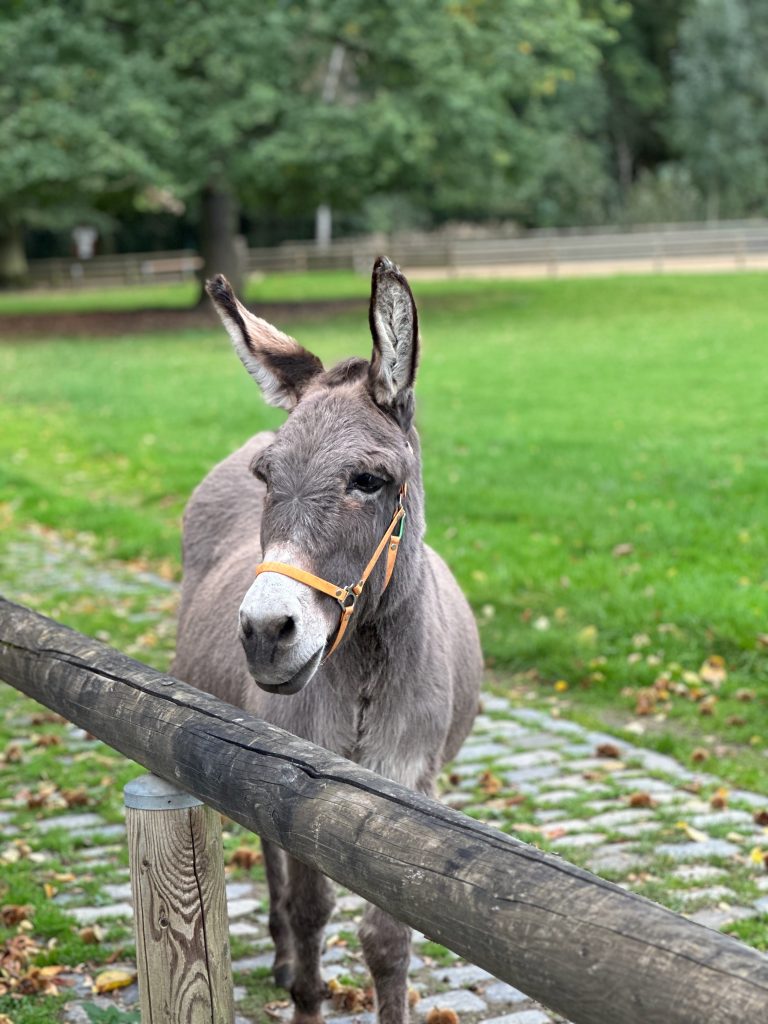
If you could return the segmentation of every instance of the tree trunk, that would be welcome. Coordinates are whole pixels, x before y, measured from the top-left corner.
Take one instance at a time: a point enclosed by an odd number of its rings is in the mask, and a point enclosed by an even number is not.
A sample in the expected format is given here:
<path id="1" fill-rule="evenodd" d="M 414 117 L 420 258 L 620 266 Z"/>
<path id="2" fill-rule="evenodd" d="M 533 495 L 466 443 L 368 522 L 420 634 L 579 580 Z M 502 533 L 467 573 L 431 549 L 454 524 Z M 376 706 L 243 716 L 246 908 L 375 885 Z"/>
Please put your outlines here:
<path id="1" fill-rule="evenodd" d="M 24 230 L 21 224 L 0 219 L 0 287 L 7 287 L 22 284 L 28 274 L 28 267 L 24 245 Z"/>
<path id="2" fill-rule="evenodd" d="M 245 260 L 244 247 L 237 233 L 239 207 L 236 199 L 226 186 L 210 183 L 204 187 L 201 196 L 200 229 L 200 252 L 203 262 L 201 272 L 201 284 L 219 273 L 226 276 L 236 293 L 242 294 L 245 278 Z M 201 290 L 200 303 L 207 302 L 205 291 Z"/>

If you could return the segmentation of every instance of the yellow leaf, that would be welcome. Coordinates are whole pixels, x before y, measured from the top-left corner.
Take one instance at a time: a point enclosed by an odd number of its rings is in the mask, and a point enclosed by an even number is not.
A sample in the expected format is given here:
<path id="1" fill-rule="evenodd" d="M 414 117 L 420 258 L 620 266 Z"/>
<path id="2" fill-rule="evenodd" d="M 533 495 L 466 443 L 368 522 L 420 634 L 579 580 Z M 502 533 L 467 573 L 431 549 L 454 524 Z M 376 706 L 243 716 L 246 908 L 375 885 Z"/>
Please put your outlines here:
<path id="1" fill-rule="evenodd" d="M 577 640 L 583 644 L 595 644 L 598 634 L 598 630 L 596 626 L 592 625 L 588 625 L 581 630 L 577 635 Z"/>
<path id="2" fill-rule="evenodd" d="M 135 971 L 131 971 L 120 969 L 112 969 L 103 972 L 96 977 L 94 984 L 97 993 L 102 993 L 129 986 L 136 980 L 137 975 Z"/>
<path id="3" fill-rule="evenodd" d="M 564 692 L 568 689 L 569 685 L 567 681 L 561 679 L 554 683 L 554 688 L 556 692 Z"/>
<path id="4" fill-rule="evenodd" d="M 727 673 L 724 659 L 718 655 L 712 655 L 703 663 L 699 671 L 699 676 L 703 682 L 713 686 L 718 687 L 727 679 Z"/>
<path id="5" fill-rule="evenodd" d="M 750 851 L 749 860 L 754 863 L 760 865 L 764 865 L 765 851 L 759 847 L 755 847 Z"/>
<path id="6" fill-rule="evenodd" d="M 55 896 L 57 892 L 57 888 L 50 883 L 45 883 L 43 886 L 46 898 L 50 900 Z"/>
<path id="7" fill-rule="evenodd" d="M 39 976 L 46 979 L 53 978 L 66 971 L 68 968 L 62 965 L 48 965 L 39 969 Z"/>
<path id="8" fill-rule="evenodd" d="M 697 829 L 685 822 L 680 822 L 676 823 L 676 827 L 684 831 L 691 840 L 695 842 L 705 842 L 710 838 L 707 834 Z"/>

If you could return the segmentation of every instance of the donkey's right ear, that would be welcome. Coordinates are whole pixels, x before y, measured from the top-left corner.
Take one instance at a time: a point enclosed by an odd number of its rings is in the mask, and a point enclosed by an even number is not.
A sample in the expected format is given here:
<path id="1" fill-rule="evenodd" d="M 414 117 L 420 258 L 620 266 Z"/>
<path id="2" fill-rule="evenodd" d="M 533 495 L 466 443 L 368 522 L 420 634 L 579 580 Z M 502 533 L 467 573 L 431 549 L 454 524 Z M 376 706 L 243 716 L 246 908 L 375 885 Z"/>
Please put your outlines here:
<path id="1" fill-rule="evenodd" d="M 236 352 L 249 373 L 261 387 L 265 400 L 270 404 L 292 411 L 309 382 L 324 370 L 321 361 L 292 338 L 250 312 L 239 302 L 225 276 L 219 275 L 206 282 L 206 289 L 232 341 Z"/>

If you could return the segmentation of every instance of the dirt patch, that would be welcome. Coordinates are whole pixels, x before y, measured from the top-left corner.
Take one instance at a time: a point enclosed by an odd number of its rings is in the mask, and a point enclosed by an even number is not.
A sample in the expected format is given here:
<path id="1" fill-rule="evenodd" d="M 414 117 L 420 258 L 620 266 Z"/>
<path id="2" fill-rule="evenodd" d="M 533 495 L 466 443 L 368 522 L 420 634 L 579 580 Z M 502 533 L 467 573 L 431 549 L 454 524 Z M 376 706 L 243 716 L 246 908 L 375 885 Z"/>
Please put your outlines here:
<path id="1" fill-rule="evenodd" d="M 129 335 L 203 329 L 212 329 L 219 323 L 211 308 L 203 306 L 199 308 L 176 309 L 170 308 L 80 312 L 66 312 L 31 314 L 13 314 L 0 316 L 0 341 L 10 341 L 25 338 L 75 337 L 82 338 Z M 269 320 L 321 318 L 348 311 L 365 311 L 365 300 L 350 298 L 344 299 L 262 303 L 257 306 L 259 315 Z"/>

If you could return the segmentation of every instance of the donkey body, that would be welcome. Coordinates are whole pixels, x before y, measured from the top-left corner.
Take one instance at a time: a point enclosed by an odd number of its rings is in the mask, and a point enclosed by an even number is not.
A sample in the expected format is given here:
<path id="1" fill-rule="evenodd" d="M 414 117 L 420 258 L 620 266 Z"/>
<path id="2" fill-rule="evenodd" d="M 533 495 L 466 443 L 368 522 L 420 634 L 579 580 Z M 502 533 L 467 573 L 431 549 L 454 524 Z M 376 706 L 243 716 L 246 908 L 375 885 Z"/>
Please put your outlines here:
<path id="1" fill-rule="evenodd" d="M 475 620 L 455 581 L 440 557 L 423 543 L 424 522 L 419 443 L 411 421 L 418 340 L 417 314 L 408 284 L 394 265 L 380 258 L 374 267 L 370 322 L 374 341 L 373 360 L 351 359 L 328 371 L 298 344 L 240 306 L 223 277 L 211 282 L 208 290 L 242 360 L 269 400 L 292 411 L 279 432 L 258 434 L 211 471 L 192 496 L 184 516 L 184 579 L 174 674 L 289 731 L 428 795 L 440 767 L 455 755 L 470 728 L 478 706 L 481 660 Z M 333 907 L 332 887 L 325 877 L 265 842 L 276 981 L 292 991 L 295 1024 L 318 1024 L 325 988 L 319 972 L 324 928 Z M 380 1024 L 401 1024 L 407 1017 L 407 977 L 411 930 L 374 906 L 368 906 L 360 930 L 361 945 L 373 978 Z M 332 598 L 287 575 L 267 570 L 254 580 L 254 567 L 262 560 L 293 566 L 342 585 L 356 580 L 388 527 L 402 484 L 407 484 L 407 524 L 389 585 L 384 588 L 384 560 L 374 568 L 337 651 L 324 662 L 338 628 L 341 609 Z"/>

